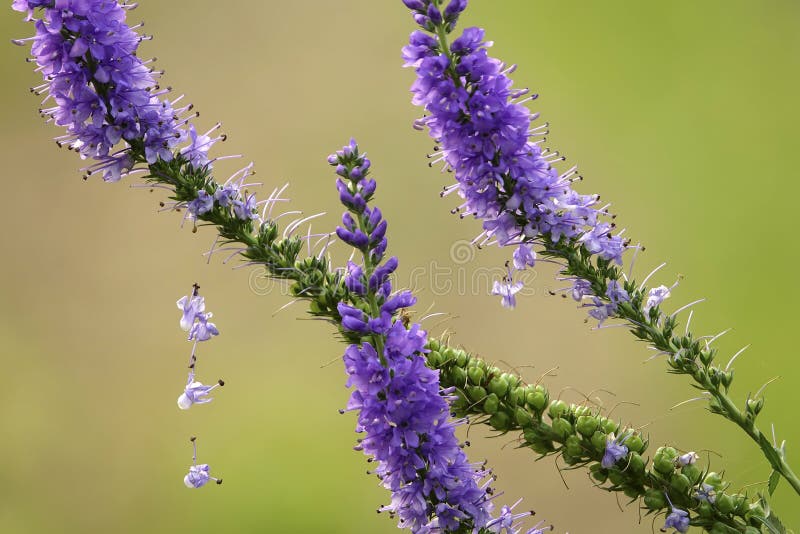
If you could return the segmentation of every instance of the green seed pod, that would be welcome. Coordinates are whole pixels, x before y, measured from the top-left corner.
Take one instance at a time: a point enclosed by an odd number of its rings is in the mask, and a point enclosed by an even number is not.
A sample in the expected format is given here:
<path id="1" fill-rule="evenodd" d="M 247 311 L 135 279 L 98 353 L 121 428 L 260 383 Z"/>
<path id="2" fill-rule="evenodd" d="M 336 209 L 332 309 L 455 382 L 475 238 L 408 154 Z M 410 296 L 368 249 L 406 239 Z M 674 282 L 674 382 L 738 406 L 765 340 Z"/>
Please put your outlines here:
<path id="1" fill-rule="evenodd" d="M 688 478 L 692 485 L 696 485 L 700 479 L 702 475 L 702 471 L 694 464 L 688 464 L 681 469 L 682 474 Z"/>
<path id="2" fill-rule="evenodd" d="M 599 422 L 597 418 L 593 416 L 584 415 L 577 418 L 576 429 L 584 436 L 588 438 L 592 436 L 599 426 Z"/>
<path id="3" fill-rule="evenodd" d="M 478 386 L 467 386 L 466 391 L 468 399 L 474 403 L 480 402 L 486 398 L 487 394 L 486 390 L 482 387 Z"/>
<path id="4" fill-rule="evenodd" d="M 515 419 L 519 426 L 523 427 L 527 427 L 531 426 L 533 420 L 531 416 L 525 409 L 521 407 L 517 407 L 515 411 Z"/>
<path id="5" fill-rule="evenodd" d="M 458 350 L 456 351 L 455 352 L 456 360 L 456 364 L 460 367 L 465 367 L 469 358 L 466 352 L 462 350 Z"/>
<path id="6" fill-rule="evenodd" d="M 596 452 L 600 453 L 604 453 L 606 447 L 607 441 L 607 437 L 602 431 L 597 431 L 591 438 L 591 442 Z"/>
<path id="7" fill-rule="evenodd" d="M 508 394 L 507 398 L 513 405 L 520 406 L 524 406 L 525 402 L 525 389 L 521 387 L 512 387 L 509 394 Z"/>
<path id="8" fill-rule="evenodd" d="M 758 503 L 753 503 L 749 505 L 749 510 L 746 514 L 746 519 L 751 522 L 754 526 L 762 524 L 755 518 L 765 519 L 766 516 L 763 507 Z"/>
<path id="9" fill-rule="evenodd" d="M 456 350 L 450 347 L 446 347 L 441 351 L 446 361 L 451 362 L 455 362 L 457 354 L 456 355 Z"/>
<path id="10" fill-rule="evenodd" d="M 433 350 L 427 354 L 427 358 L 428 366 L 433 369 L 437 369 L 440 368 L 442 361 L 442 356 L 440 352 Z"/>
<path id="11" fill-rule="evenodd" d="M 529 406 L 534 409 L 537 413 L 541 413 L 546 406 L 548 402 L 548 398 L 547 394 L 540 391 L 536 391 L 533 393 L 529 393 L 527 396 L 526 401 Z"/>
<path id="12" fill-rule="evenodd" d="M 579 406 L 571 403 L 570 408 L 570 412 L 574 414 L 575 417 L 578 417 L 592 415 L 591 411 L 588 407 L 584 406 Z"/>
<path id="13" fill-rule="evenodd" d="M 719 512 L 724 515 L 728 515 L 734 510 L 735 506 L 735 502 L 731 497 L 724 493 L 719 493 L 716 497 L 715 503 L 714 503 Z"/>
<path id="14" fill-rule="evenodd" d="M 608 471 L 604 469 L 600 463 L 595 463 L 590 466 L 590 472 L 592 477 L 597 481 L 602 484 L 607 480 L 608 476 Z"/>
<path id="15" fill-rule="evenodd" d="M 735 508 L 735 513 L 738 515 L 743 515 L 747 512 L 748 500 L 746 495 L 738 494 L 734 494 L 730 496 L 734 500 Z"/>
<path id="16" fill-rule="evenodd" d="M 552 442 L 542 440 L 537 438 L 533 440 L 529 440 L 530 448 L 535 452 L 542 455 L 545 455 L 554 451 L 555 450 Z"/>
<path id="17" fill-rule="evenodd" d="M 580 458 L 576 457 L 573 456 L 568 453 L 566 449 L 565 449 L 563 450 L 562 451 L 562 458 L 565 464 L 572 466 L 573 465 L 577 464 L 580 460 Z"/>
<path id="18" fill-rule="evenodd" d="M 428 343 L 428 347 L 427 348 L 431 351 L 439 351 L 441 346 L 440 341 L 437 339 L 430 339 Z"/>
<path id="19" fill-rule="evenodd" d="M 640 454 L 644 451 L 645 447 L 644 443 L 640 435 L 636 434 L 632 434 L 623 444 L 628 447 L 629 451 L 634 452 L 640 453 Z"/>
<path id="20" fill-rule="evenodd" d="M 623 489 L 623 493 L 628 497 L 632 499 L 636 499 L 641 496 L 641 490 L 638 488 L 631 486 L 627 486 Z"/>
<path id="21" fill-rule="evenodd" d="M 496 394 L 500 398 L 504 398 L 508 390 L 508 382 L 501 377 L 495 376 L 489 383 L 488 387 L 489 391 Z"/>
<path id="22" fill-rule="evenodd" d="M 718 492 L 723 488 L 724 482 L 722 478 L 718 473 L 714 472 L 709 472 L 704 479 L 704 483 L 711 485 L 714 489 Z"/>
<path id="23" fill-rule="evenodd" d="M 687 494 L 692 484 L 689 479 L 685 475 L 681 474 L 676 474 L 672 476 L 670 482 L 670 486 L 676 493 L 683 494 Z"/>
<path id="24" fill-rule="evenodd" d="M 469 366 L 467 373 L 469 380 L 472 384 L 479 385 L 481 384 L 484 376 L 483 370 L 479 367 L 475 366 Z"/>
<path id="25" fill-rule="evenodd" d="M 557 418 L 552 421 L 552 427 L 554 432 L 563 439 L 565 439 L 569 436 L 573 435 L 574 431 L 571 423 L 563 418 Z"/>
<path id="26" fill-rule="evenodd" d="M 549 417 L 554 420 L 561 417 L 567 413 L 568 409 L 567 404 L 560 400 L 555 400 L 551 402 L 548 412 Z"/>
<path id="27" fill-rule="evenodd" d="M 511 421 L 510 417 L 504 411 L 499 411 L 490 417 L 489 423 L 494 429 L 505 432 L 509 430 Z"/>
<path id="28" fill-rule="evenodd" d="M 567 453 L 571 456 L 579 458 L 583 456 L 584 452 L 583 448 L 581 445 L 581 439 L 575 435 L 571 435 L 566 439 L 565 444 L 565 449 Z"/>
<path id="29" fill-rule="evenodd" d="M 608 470 L 608 476 L 609 480 L 613 485 L 618 486 L 622 486 L 626 482 L 626 478 L 624 474 L 617 469 L 613 468 Z"/>
<path id="30" fill-rule="evenodd" d="M 668 475 L 674 472 L 675 468 L 674 462 L 678 455 L 676 450 L 671 447 L 660 447 L 656 452 L 653 461 L 653 466 L 656 471 L 664 475 Z"/>
<path id="31" fill-rule="evenodd" d="M 645 470 L 645 461 L 639 454 L 635 452 L 631 452 L 629 456 L 628 462 L 627 471 L 632 474 L 636 477 L 639 478 L 643 477 Z"/>
<path id="32" fill-rule="evenodd" d="M 619 429 L 619 425 L 615 421 L 608 419 L 604 419 L 606 420 L 601 420 L 601 425 L 602 429 L 605 434 L 616 433 Z"/>
<path id="33" fill-rule="evenodd" d="M 467 375 L 465 371 L 461 367 L 453 366 L 450 370 L 450 374 L 453 384 L 460 386 L 467 383 Z"/>
<path id="34" fill-rule="evenodd" d="M 499 404 L 499 399 L 493 392 L 486 397 L 483 407 L 486 413 L 492 415 L 498 412 Z"/>
<path id="35" fill-rule="evenodd" d="M 698 515 L 702 518 L 708 518 L 713 517 L 714 513 L 715 513 L 713 508 L 710 503 L 706 502 L 702 502 L 697 508 Z"/>
<path id="36" fill-rule="evenodd" d="M 666 508 L 667 504 L 666 499 L 664 494 L 661 490 L 653 489 L 648 489 L 644 496 L 644 503 L 647 508 L 651 510 L 658 510 Z"/>

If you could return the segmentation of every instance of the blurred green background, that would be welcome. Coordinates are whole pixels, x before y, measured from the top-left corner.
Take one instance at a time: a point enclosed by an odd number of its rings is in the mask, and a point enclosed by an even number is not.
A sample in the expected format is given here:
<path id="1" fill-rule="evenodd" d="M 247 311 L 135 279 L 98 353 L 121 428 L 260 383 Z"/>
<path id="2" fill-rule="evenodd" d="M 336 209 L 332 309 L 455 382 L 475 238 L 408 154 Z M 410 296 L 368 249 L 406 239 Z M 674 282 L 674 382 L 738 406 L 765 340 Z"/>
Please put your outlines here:
<path id="1" fill-rule="evenodd" d="M 339 346 L 326 324 L 307 321 L 300 305 L 273 315 L 287 300 L 278 292 L 254 288 L 249 272 L 202 258 L 214 235 L 179 228 L 180 216 L 156 213 L 160 193 L 80 179 L 78 158 L 50 141 L 59 132 L 37 118 L 38 99 L 26 91 L 36 80 L 21 48 L 0 46 L 2 110 L 0 154 L 4 167 L 0 276 L 0 370 L 0 531 L 5 532 L 393 532 L 393 521 L 373 511 L 387 499 L 354 446 L 354 416 L 336 414 L 347 400 Z M 613 201 L 620 225 L 648 247 L 635 266 L 640 278 L 664 259 L 671 263 L 656 279 L 667 284 L 685 275 L 669 306 L 705 297 L 692 323 L 699 334 L 735 328 L 719 345 L 725 358 L 749 342 L 753 347 L 738 360 L 734 395 L 740 400 L 773 376 L 761 422 L 789 441 L 789 460 L 800 467 L 800 430 L 796 424 L 798 263 L 796 170 L 800 49 L 800 5 L 795 1 L 562 2 L 531 0 L 475 0 L 463 22 L 485 26 L 497 56 L 520 65 L 514 79 L 542 94 L 535 107 L 551 125 L 550 143 L 580 165 L 587 180 L 579 188 Z M 225 2 L 144 0 L 130 20 L 145 19 L 156 40 L 143 46 L 142 57 L 157 55 L 167 83 L 188 96 L 201 112 L 201 127 L 222 120 L 230 139 L 219 150 L 255 160 L 266 189 L 291 181 L 292 208 L 332 213 L 316 229 L 331 228 L 340 210 L 325 156 L 355 135 L 370 154 L 380 183 L 378 200 L 390 223 L 390 252 L 401 257 L 400 282 L 434 265 L 460 276 L 503 264 L 506 251 L 486 250 L 468 261 L 451 257 L 455 244 L 476 234 L 478 224 L 448 215 L 455 200 L 438 198 L 446 177 L 428 169 L 424 155 L 433 144 L 410 125 L 419 112 L 408 101 L 413 72 L 402 69 L 398 53 L 413 25 L 400 1 Z M 515 313 L 502 310 L 497 299 L 456 282 L 448 295 L 421 279 L 420 308 L 451 313 L 447 321 L 426 321 L 431 332 L 452 331 L 452 340 L 506 366 L 518 366 L 531 382 L 554 367 L 558 373 L 544 382 L 570 402 L 597 388 L 606 408 L 633 425 L 645 425 L 654 446 L 668 442 L 710 458 L 713 469 L 725 469 L 734 486 L 760 490 L 769 473 L 765 462 L 740 432 L 696 403 L 669 409 L 696 394 L 684 378 L 667 375 L 663 360 L 642 364 L 650 354 L 619 328 L 593 332 L 573 303 L 546 295 L 559 284 L 543 266 Z M 582 470 L 559 474 L 552 458 L 534 463 L 532 453 L 513 449 L 513 436 L 484 440 L 476 427 L 470 431 L 472 459 L 489 458 L 508 503 L 520 497 L 561 532 L 650 532 L 662 525 L 594 487 Z M 223 335 L 201 348 L 199 370 L 206 381 L 222 376 L 229 383 L 212 404 L 181 413 L 176 407 L 189 350 L 173 303 L 197 280 Z M 180 481 L 192 459 L 187 437 L 199 435 L 200 457 L 226 484 L 189 492 Z M 800 525 L 798 499 L 782 484 L 773 503 L 789 527 Z M 32 33 L 9 8 L 0 12 L 1 33 L 9 39 Z"/>

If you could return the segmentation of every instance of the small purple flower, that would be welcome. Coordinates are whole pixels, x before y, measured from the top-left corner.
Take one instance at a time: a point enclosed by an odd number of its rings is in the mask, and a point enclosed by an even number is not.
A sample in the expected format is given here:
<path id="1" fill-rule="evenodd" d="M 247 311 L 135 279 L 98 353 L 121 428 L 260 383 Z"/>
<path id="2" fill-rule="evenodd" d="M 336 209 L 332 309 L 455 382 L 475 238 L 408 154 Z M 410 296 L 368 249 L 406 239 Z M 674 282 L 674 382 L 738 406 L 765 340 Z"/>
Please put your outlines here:
<path id="1" fill-rule="evenodd" d="M 245 197 L 244 201 L 238 199 L 233 201 L 233 212 L 238 219 L 245 221 L 257 219 L 259 215 L 256 213 L 257 203 L 255 194 L 250 194 Z"/>
<path id="2" fill-rule="evenodd" d="M 532 267 L 535 265 L 536 255 L 530 246 L 522 242 L 513 253 L 513 261 L 514 267 L 518 270 L 523 270 L 528 266 Z"/>
<path id="3" fill-rule="evenodd" d="M 622 443 L 627 439 L 627 436 L 621 436 L 620 438 L 616 438 L 614 434 L 612 433 L 607 436 L 606 448 L 601 463 L 601 467 L 608 469 L 614 466 L 617 462 L 626 457 L 629 451 L 627 446 Z"/>
<path id="4" fill-rule="evenodd" d="M 671 506 L 671 512 L 667 517 L 662 531 L 666 531 L 667 529 L 672 528 L 681 533 L 686 533 L 689 527 L 690 521 L 689 515 L 687 511 Z"/>
<path id="5" fill-rule="evenodd" d="M 202 487 L 212 480 L 218 484 L 222 484 L 222 479 L 210 476 L 210 468 L 208 464 L 197 464 L 197 445 L 196 438 L 192 437 L 190 440 L 193 446 L 193 463 L 184 479 L 184 483 L 188 488 L 197 489 Z"/>
<path id="6" fill-rule="evenodd" d="M 212 313 L 208 313 L 204 314 L 198 314 L 196 317 L 197 321 L 192 326 L 189 333 L 189 340 L 194 340 L 198 342 L 203 342 L 208 340 L 215 336 L 219 335 L 219 332 L 215 324 L 207 321 L 212 317 Z"/>
<path id="7" fill-rule="evenodd" d="M 660 305 L 665 299 L 670 297 L 671 293 L 669 288 L 663 285 L 650 289 L 643 310 L 647 315 L 651 309 Z"/>
<path id="8" fill-rule="evenodd" d="M 182 410 L 188 410 L 194 404 L 203 404 L 211 402 L 214 399 L 206 397 L 210 392 L 216 388 L 224 385 L 224 381 L 220 380 L 212 386 L 204 385 L 198 381 L 194 380 L 195 376 L 193 371 L 190 371 L 184 391 L 179 397 L 177 401 L 178 407 Z"/>
<path id="9" fill-rule="evenodd" d="M 627 302 L 631 299 L 628 293 L 620 283 L 616 280 L 609 281 L 607 286 L 606 295 L 612 304 L 615 306 L 622 302 Z"/>
<path id="10" fill-rule="evenodd" d="M 229 207 L 234 201 L 239 199 L 239 188 L 234 184 L 228 184 L 216 190 L 214 194 L 214 199 L 221 207 Z"/>
<path id="11" fill-rule="evenodd" d="M 209 164 L 207 153 L 215 141 L 211 139 L 208 135 L 198 135 L 194 125 L 190 125 L 188 134 L 190 140 L 190 144 L 179 151 L 189 162 L 195 169 L 199 169 Z"/>
<path id="12" fill-rule="evenodd" d="M 214 197 L 210 195 L 204 190 L 197 191 L 197 197 L 188 204 L 187 208 L 194 218 L 204 214 L 212 210 L 214 205 Z"/>
<path id="13" fill-rule="evenodd" d="M 502 281 L 503 282 L 495 280 L 493 285 L 492 294 L 493 295 L 501 296 L 501 303 L 503 307 L 511 309 L 515 308 L 516 304 L 516 294 L 523 288 L 523 284 L 519 282 L 513 282 L 509 276 Z"/>
<path id="14" fill-rule="evenodd" d="M 196 319 L 205 309 L 204 298 L 196 294 L 196 289 L 195 292 L 192 296 L 185 296 L 177 301 L 177 307 L 182 310 L 182 316 L 180 322 L 181 329 L 188 332 L 192 327 Z"/>
<path id="15" fill-rule="evenodd" d="M 591 284 L 589 281 L 582 279 L 578 278 L 574 280 L 572 289 L 571 290 L 571 296 L 575 301 L 580 302 L 583 298 L 585 296 L 593 295 Z"/>
<path id="16" fill-rule="evenodd" d="M 687 465 L 691 465 L 695 464 L 699 457 L 695 451 L 691 451 L 678 457 L 675 462 L 678 467 L 683 467 Z"/>
<path id="17" fill-rule="evenodd" d="M 705 483 L 701 483 L 701 488 L 696 491 L 694 497 L 699 501 L 703 502 L 707 502 L 711 504 L 715 503 L 716 497 L 715 488 L 709 484 Z"/>

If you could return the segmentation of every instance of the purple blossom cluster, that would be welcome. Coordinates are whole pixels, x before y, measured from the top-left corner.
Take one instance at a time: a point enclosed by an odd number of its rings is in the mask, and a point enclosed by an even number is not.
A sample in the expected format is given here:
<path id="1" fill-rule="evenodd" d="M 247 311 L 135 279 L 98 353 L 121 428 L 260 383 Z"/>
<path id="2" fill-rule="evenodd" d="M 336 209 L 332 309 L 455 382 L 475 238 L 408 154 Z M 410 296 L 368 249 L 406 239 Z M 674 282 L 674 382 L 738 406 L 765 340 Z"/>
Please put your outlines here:
<path id="1" fill-rule="evenodd" d="M 134 8 L 135 4 L 105 0 L 13 0 L 12 8 L 26 13 L 28 20 L 34 21 L 36 36 L 15 41 L 18 45 L 32 40 L 31 52 L 45 83 L 33 89 L 36 93 L 46 95 L 41 112 L 49 121 L 66 128 L 67 133 L 57 138 L 58 144 L 75 150 L 85 159 L 93 159 L 95 163 L 86 168 L 88 174 L 101 173 L 105 181 L 117 181 L 139 162 L 154 163 L 159 159 L 169 161 L 173 159 L 176 148 L 186 141 L 190 143 L 179 152 L 197 169 L 208 163 L 207 152 L 216 139 L 200 134 L 180 116 L 190 110 L 192 106 L 174 107 L 181 98 L 170 101 L 163 98 L 170 90 L 158 88 L 156 77 L 160 74 L 137 56 L 138 43 L 146 39 L 126 24 L 127 11 Z M 41 18 L 34 18 L 34 11 L 42 8 Z"/>
<path id="2" fill-rule="evenodd" d="M 219 335 L 219 331 L 214 323 L 209 322 L 213 314 L 205 312 L 205 302 L 203 297 L 199 295 L 199 286 L 194 283 L 191 294 L 181 298 L 176 303 L 181 312 L 180 326 L 182 330 L 189 332 L 189 341 L 193 341 L 192 349 L 188 365 L 189 370 L 186 384 L 183 391 L 177 399 L 177 405 L 182 410 L 187 410 L 196 404 L 206 404 L 214 400 L 208 396 L 215 388 L 225 386 L 224 380 L 219 380 L 213 385 L 205 385 L 195 379 L 197 359 L 196 351 L 198 343 L 208 341 L 213 337 Z M 219 484 L 223 483 L 221 479 L 210 476 L 210 468 L 208 464 L 197 464 L 197 451 L 196 438 L 192 436 L 191 441 L 193 445 L 193 463 L 188 473 L 184 478 L 184 484 L 190 488 L 200 488 L 212 480 Z"/>
<path id="3" fill-rule="evenodd" d="M 413 305 L 416 299 L 407 291 L 393 292 L 390 276 L 399 264 L 395 256 L 383 261 L 387 243 L 385 235 L 387 225 L 378 208 L 370 208 L 368 204 L 375 190 L 375 181 L 367 177 L 371 162 L 359 152 L 355 140 L 328 159 L 338 173 L 337 186 L 341 201 L 348 209 L 337 232 L 340 239 L 362 252 L 364 265 L 349 262 L 344 282 L 364 306 L 339 304 L 342 329 L 362 340 L 348 346 L 343 357 L 350 387 L 354 387 L 346 410 L 358 412 L 357 431 L 365 435 L 356 448 L 373 457 L 378 466 L 372 471 L 392 493 L 391 502 L 379 509 L 398 517 L 400 526 L 416 533 L 452 532 L 468 526 L 478 532 L 518 532 L 518 521 L 530 513 L 514 514 L 511 508 L 504 506 L 499 517 L 493 518 L 487 478 L 491 474 L 479 465 L 470 464 L 455 435 L 455 427 L 465 421 L 449 421 L 449 401 L 452 391 L 440 389 L 438 372 L 426 367 L 424 355 L 428 337 L 418 324 L 409 324 L 394 317 L 399 310 Z"/>
<path id="4" fill-rule="evenodd" d="M 501 246 L 574 240 L 583 244 L 587 251 L 601 258 L 621 264 L 623 252 L 629 245 L 614 229 L 614 223 L 604 221 L 606 206 L 599 206 L 599 195 L 581 195 L 572 188 L 572 183 L 579 178 L 575 167 L 560 173 L 552 164 L 563 159 L 558 153 L 551 153 L 540 145 L 547 126 L 531 127 L 535 118 L 524 104 L 536 97 L 526 89 L 515 89 L 509 75 L 514 69 L 487 54 L 492 42 L 486 42 L 483 29 L 469 27 L 448 46 L 444 36 L 452 29 L 458 16 L 466 7 L 466 0 L 452 0 L 442 12 L 430 0 L 403 0 L 413 12 L 415 20 L 425 31 L 415 31 L 403 51 L 405 66 L 414 68 L 418 76 L 412 87 L 413 103 L 424 108 L 427 114 L 416 122 L 418 128 L 427 126 L 437 145 L 432 164 L 442 163 L 445 168 L 454 172 L 456 184 L 444 190 L 443 195 L 457 191 L 464 201 L 456 210 L 462 217 L 470 215 L 483 220 L 483 233 L 475 239 L 484 243 L 495 242 Z M 521 248 L 514 256 L 515 269 L 523 269 L 532 264 L 529 248 Z M 508 286 L 496 288 L 506 306 L 510 305 Z"/>

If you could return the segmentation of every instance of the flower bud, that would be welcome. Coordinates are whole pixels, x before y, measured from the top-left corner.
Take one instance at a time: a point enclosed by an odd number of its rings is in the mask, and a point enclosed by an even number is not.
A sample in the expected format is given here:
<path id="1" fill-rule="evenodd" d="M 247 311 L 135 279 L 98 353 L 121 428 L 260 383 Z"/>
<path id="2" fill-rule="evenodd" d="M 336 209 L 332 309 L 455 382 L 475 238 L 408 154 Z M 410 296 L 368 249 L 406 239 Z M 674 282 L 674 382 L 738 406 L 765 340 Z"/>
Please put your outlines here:
<path id="1" fill-rule="evenodd" d="M 591 442 L 596 452 L 601 454 L 605 451 L 607 440 L 607 435 L 600 431 L 596 431 L 591 438 Z"/>
<path id="2" fill-rule="evenodd" d="M 624 494 L 631 499 L 636 499 L 641 496 L 640 495 L 640 490 L 637 488 L 633 486 L 626 486 L 623 490 Z"/>
<path id="3" fill-rule="evenodd" d="M 749 510 L 746 515 L 746 519 L 752 522 L 752 520 L 758 521 L 759 519 L 763 519 L 767 516 L 762 506 L 758 503 L 753 503 L 749 505 Z M 755 518 L 760 518 L 756 520 Z"/>
<path id="4" fill-rule="evenodd" d="M 715 512 L 711 504 L 707 502 L 703 502 L 697 507 L 696 511 L 701 518 L 708 518 L 713 517 Z"/>
<path id="5" fill-rule="evenodd" d="M 671 447 L 660 447 L 656 452 L 653 462 L 653 466 L 656 471 L 664 475 L 668 475 L 673 473 L 675 469 L 675 465 L 674 462 L 678 455 L 677 451 Z"/>
<path id="6" fill-rule="evenodd" d="M 764 400 L 763 397 L 758 399 L 748 399 L 746 403 L 746 410 L 748 414 L 754 416 L 758 415 L 763 408 L 764 404 Z"/>
<path id="7" fill-rule="evenodd" d="M 590 468 L 590 472 L 592 477 L 601 484 L 607 480 L 608 476 L 608 471 L 603 468 L 599 463 L 593 463 Z"/>
<path id="8" fill-rule="evenodd" d="M 455 350 L 456 356 L 456 364 L 460 367 L 465 367 L 469 359 L 469 357 L 465 351 L 461 350 L 457 350 L 456 352 Z"/>
<path id="9" fill-rule="evenodd" d="M 484 376 L 483 370 L 479 367 L 475 366 L 470 366 L 467 371 L 467 374 L 471 383 L 477 385 L 481 384 Z"/>
<path id="10" fill-rule="evenodd" d="M 432 349 L 427 355 L 428 368 L 437 369 L 441 366 L 442 362 L 442 357 L 441 353 L 434 349 Z"/>
<path id="11" fill-rule="evenodd" d="M 626 478 L 624 474 L 617 468 L 613 468 L 608 471 L 608 478 L 611 483 L 615 486 L 621 486 L 626 483 Z"/>
<path id="12" fill-rule="evenodd" d="M 685 465 L 681 470 L 682 474 L 686 476 L 689 480 L 692 485 L 696 485 L 703 473 L 697 466 L 693 464 Z"/>
<path id="13" fill-rule="evenodd" d="M 635 476 L 639 478 L 643 477 L 645 470 L 645 462 L 643 458 L 637 453 L 633 452 L 634 453 L 630 453 L 629 457 L 627 470 Z"/>
<path id="14" fill-rule="evenodd" d="M 619 429 L 619 425 L 615 421 L 608 419 L 601 419 L 601 426 L 604 433 L 608 434 L 613 433 L 617 433 Z"/>
<path id="15" fill-rule="evenodd" d="M 565 450 L 569 455 L 574 457 L 579 458 L 585 453 L 581 444 L 581 439 L 575 435 L 571 435 L 566 439 L 565 444 Z"/>
<path id="16" fill-rule="evenodd" d="M 704 483 L 705 483 L 711 486 L 718 492 L 722 490 L 724 482 L 722 478 L 718 473 L 714 472 L 709 472 L 704 479 Z"/>
<path id="17" fill-rule="evenodd" d="M 525 389 L 521 387 L 512 387 L 509 393 L 508 397 L 508 401 L 512 404 L 518 406 L 524 406 L 525 402 Z"/>
<path id="18" fill-rule="evenodd" d="M 599 422 L 597 418 L 593 416 L 588 416 L 584 415 L 577 418 L 576 429 L 584 436 L 588 438 L 592 436 L 599 426 Z"/>
<path id="19" fill-rule="evenodd" d="M 548 395 L 546 390 L 540 386 L 536 386 L 536 387 L 533 393 L 528 393 L 526 397 L 526 403 L 536 411 L 537 413 L 541 413 L 547 405 L 548 401 Z"/>
<path id="20" fill-rule="evenodd" d="M 531 449 L 535 452 L 539 454 L 544 455 L 548 454 L 554 451 L 555 449 L 552 442 L 539 439 L 535 439 L 528 442 Z"/>
<path id="21" fill-rule="evenodd" d="M 450 370 L 450 374 L 452 379 L 452 384 L 460 385 L 467 383 L 467 376 L 466 372 L 462 368 L 457 366 L 453 366 Z"/>

